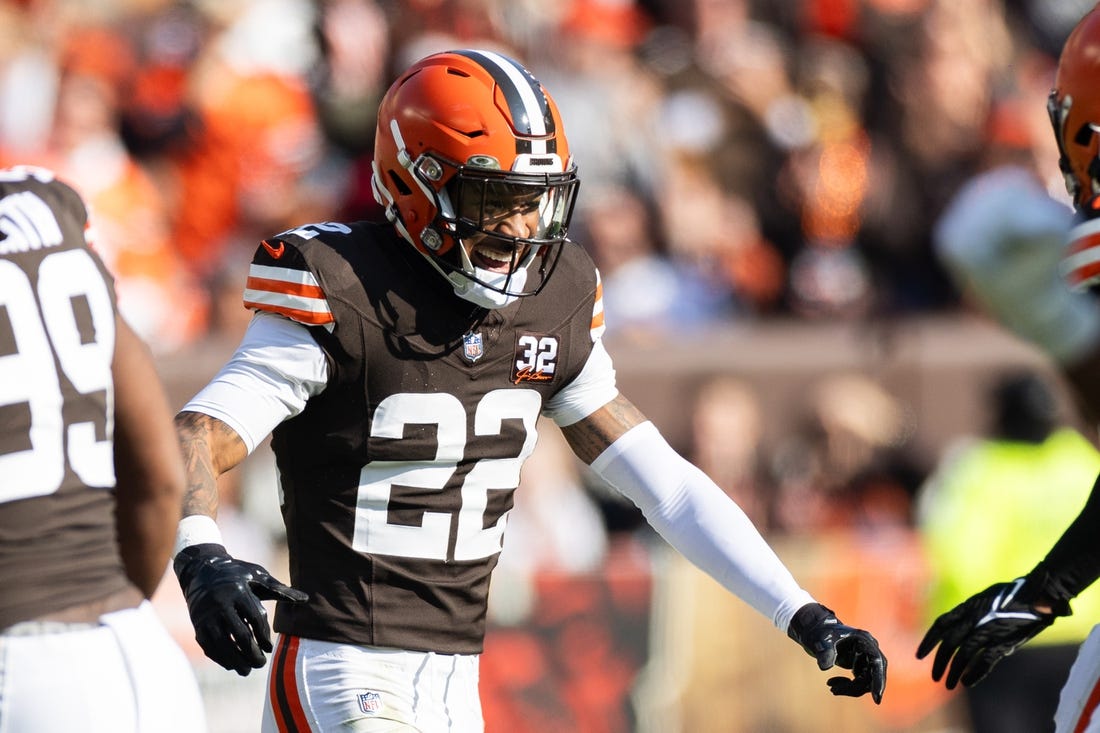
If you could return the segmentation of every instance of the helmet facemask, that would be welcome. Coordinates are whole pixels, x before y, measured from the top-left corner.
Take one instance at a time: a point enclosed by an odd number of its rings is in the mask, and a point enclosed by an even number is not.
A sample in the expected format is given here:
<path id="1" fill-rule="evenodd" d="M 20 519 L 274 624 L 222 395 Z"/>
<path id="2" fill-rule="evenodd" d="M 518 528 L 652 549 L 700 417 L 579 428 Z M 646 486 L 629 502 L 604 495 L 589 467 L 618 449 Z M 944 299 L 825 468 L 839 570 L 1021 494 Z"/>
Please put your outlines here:
<path id="1" fill-rule="evenodd" d="M 444 186 L 432 188 L 437 213 L 432 225 L 424 229 L 421 238 L 430 253 L 429 260 L 453 285 L 457 294 L 484 307 L 498 308 L 539 292 L 556 266 L 565 242 L 579 183 L 574 171 L 563 173 L 527 173 L 505 172 L 466 165 L 453 165 L 433 158 L 431 165 L 419 160 L 413 167 L 414 175 L 423 176 L 423 170 L 453 169 Z M 516 218 L 522 220 L 523 231 L 514 234 Z M 446 238 L 452 239 L 453 246 L 441 247 Z"/>

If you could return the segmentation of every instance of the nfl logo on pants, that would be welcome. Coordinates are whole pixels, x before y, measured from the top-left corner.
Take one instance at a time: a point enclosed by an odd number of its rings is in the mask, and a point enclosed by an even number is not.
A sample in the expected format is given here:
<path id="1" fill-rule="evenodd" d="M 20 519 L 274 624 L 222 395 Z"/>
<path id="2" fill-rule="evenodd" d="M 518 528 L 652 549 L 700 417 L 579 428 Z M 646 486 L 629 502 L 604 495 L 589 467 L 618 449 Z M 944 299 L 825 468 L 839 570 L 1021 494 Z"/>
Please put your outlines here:
<path id="1" fill-rule="evenodd" d="M 379 712 L 382 708 L 382 701 L 380 693 L 372 691 L 367 691 L 358 695 L 358 703 L 361 710 L 364 714 L 371 715 Z"/>

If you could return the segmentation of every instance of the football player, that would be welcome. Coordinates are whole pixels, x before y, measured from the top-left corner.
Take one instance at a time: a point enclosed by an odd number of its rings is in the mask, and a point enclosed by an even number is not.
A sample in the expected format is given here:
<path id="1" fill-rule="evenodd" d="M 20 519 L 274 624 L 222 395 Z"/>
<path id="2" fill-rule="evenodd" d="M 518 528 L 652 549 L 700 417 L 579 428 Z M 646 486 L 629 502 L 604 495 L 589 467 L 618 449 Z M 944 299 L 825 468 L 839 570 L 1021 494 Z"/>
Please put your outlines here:
<path id="1" fill-rule="evenodd" d="M 489 51 L 463 50 L 426 56 L 398 77 L 380 103 L 372 184 L 387 221 L 309 224 L 262 241 L 251 264 L 243 301 L 256 313 L 234 357 L 176 416 L 191 476 L 174 561 L 199 641 L 209 658 L 243 675 L 264 665 L 273 644 L 261 600 L 278 600 L 273 626 L 279 634 L 269 675 L 264 730 L 479 731 L 483 728 L 477 685 L 489 586 L 522 464 L 534 448 L 539 414 L 554 419 L 576 454 L 637 505 L 670 543 L 802 645 L 823 670 L 837 665 L 854 673 L 828 680 L 835 695 L 883 697 L 887 663 L 871 634 L 845 625 L 801 588 L 737 506 L 704 474 L 674 452 L 650 422 L 616 389 L 613 365 L 601 341 L 603 318 L 599 274 L 582 248 L 566 239 L 579 181 L 557 106 L 537 80 L 516 61 Z M 242 460 L 272 430 L 288 544 L 291 587 L 273 579 L 264 568 L 229 556 L 216 528 L 216 477 Z"/>
<path id="2" fill-rule="evenodd" d="M 1077 219 L 1048 200 L 1032 199 L 1035 203 L 1021 208 L 1017 192 L 1025 185 L 1018 174 L 987 176 L 962 194 L 940 227 L 939 246 L 947 264 L 969 291 L 975 294 L 998 319 L 1048 352 L 1078 394 L 1084 412 L 1094 419 L 1100 415 L 1100 309 L 1093 295 L 1081 291 L 1100 282 L 1100 91 L 1100 9 L 1094 8 L 1076 25 L 1063 46 L 1048 107 L 1060 153 L 1060 164 Z M 1005 657 L 1070 611 L 1070 601 L 1100 577 L 1100 479 L 1081 511 L 1042 561 L 1023 577 L 991 586 L 937 618 L 918 647 L 919 659 L 936 650 L 931 676 L 937 681 L 944 677 L 947 688 L 976 685 Z M 1057 733 L 1100 733 L 1100 625 L 1085 640 L 1062 692 L 1055 720 Z M 1078 292 L 1066 287 L 1062 274 Z"/>
<path id="3" fill-rule="evenodd" d="M 0 731 L 73 732 L 203 731 L 205 727 L 202 701 L 189 661 L 159 621 L 149 601 L 167 567 L 181 511 L 185 474 L 168 404 L 147 348 L 118 314 L 112 277 L 86 241 L 87 213 L 79 194 L 44 169 L 12 168 L 0 170 L 0 476 Z"/>

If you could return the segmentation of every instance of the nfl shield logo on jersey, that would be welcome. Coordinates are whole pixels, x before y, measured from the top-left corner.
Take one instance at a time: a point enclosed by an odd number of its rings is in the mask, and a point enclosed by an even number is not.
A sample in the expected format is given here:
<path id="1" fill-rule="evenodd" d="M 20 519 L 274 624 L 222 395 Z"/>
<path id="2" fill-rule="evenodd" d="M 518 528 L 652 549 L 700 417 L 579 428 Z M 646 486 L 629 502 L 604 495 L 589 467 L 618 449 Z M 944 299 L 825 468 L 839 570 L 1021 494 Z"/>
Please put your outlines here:
<path id="1" fill-rule="evenodd" d="M 482 336 L 480 332 L 476 333 L 469 332 L 463 336 L 463 355 L 468 362 L 474 363 L 484 355 L 484 346 Z"/>
<path id="2" fill-rule="evenodd" d="M 374 691 L 367 691 L 358 694 L 358 704 L 362 712 L 367 715 L 374 715 L 381 711 L 383 706 L 381 694 Z"/>

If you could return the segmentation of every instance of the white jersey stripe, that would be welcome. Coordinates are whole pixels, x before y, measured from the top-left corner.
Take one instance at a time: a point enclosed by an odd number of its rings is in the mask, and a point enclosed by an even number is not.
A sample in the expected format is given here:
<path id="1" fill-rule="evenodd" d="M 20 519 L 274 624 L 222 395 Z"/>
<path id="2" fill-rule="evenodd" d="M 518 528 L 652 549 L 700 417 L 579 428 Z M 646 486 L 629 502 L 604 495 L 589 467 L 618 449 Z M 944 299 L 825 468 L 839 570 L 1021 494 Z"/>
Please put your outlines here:
<path id="1" fill-rule="evenodd" d="M 251 264 L 249 272 L 250 277 L 268 280 L 274 280 L 301 285 L 319 287 L 319 283 L 311 271 Z"/>
<path id="2" fill-rule="evenodd" d="M 250 268 L 248 280 L 243 295 L 244 304 L 248 308 L 275 312 L 301 322 L 316 325 L 331 324 L 334 319 L 324 293 L 311 271 L 252 264 Z"/>

